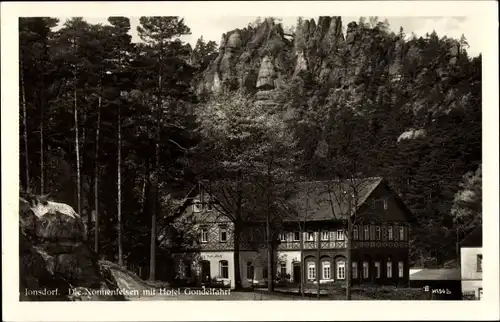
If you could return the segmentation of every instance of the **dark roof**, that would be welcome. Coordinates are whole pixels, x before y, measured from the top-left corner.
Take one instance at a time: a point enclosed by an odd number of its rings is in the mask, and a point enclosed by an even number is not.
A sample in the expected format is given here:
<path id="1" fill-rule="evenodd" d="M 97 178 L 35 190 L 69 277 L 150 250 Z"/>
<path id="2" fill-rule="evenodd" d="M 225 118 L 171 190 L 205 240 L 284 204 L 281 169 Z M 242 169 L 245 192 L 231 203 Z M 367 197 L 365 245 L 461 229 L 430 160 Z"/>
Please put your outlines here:
<path id="1" fill-rule="evenodd" d="M 352 179 L 298 182 L 288 184 L 281 189 L 281 198 L 285 200 L 287 220 L 296 221 L 299 215 L 300 220 L 313 221 L 320 221 L 336 219 L 340 220 L 346 219 L 350 208 L 349 203 L 353 203 L 356 198 L 356 211 L 351 211 L 352 215 L 356 213 L 377 187 L 384 183 L 387 188 L 392 189 L 382 177 L 369 177 Z M 232 217 L 235 207 L 234 200 L 235 184 L 225 182 L 222 186 L 217 183 L 200 182 L 201 186 L 205 187 L 209 193 L 213 195 L 228 216 Z M 245 195 L 251 194 L 255 198 L 260 199 L 264 197 L 258 187 L 247 184 L 242 187 Z M 265 219 L 261 210 L 254 213 L 255 209 L 242 209 L 244 218 L 247 214 L 254 221 L 260 221 Z M 189 202 L 197 193 L 196 185 L 186 197 L 181 212 Z M 400 198 L 394 193 L 396 200 L 411 214 Z M 257 200 L 253 200 L 251 204 L 256 204 Z"/>
<path id="2" fill-rule="evenodd" d="M 446 269 L 448 268 L 442 268 L 440 269 L 422 269 L 422 270 L 410 275 L 409 279 L 413 281 L 418 280 L 461 280 L 461 274 L 460 269 L 456 268 Z"/>
<path id="3" fill-rule="evenodd" d="M 463 247 L 482 247 L 482 226 L 478 226 L 463 239 L 460 244 Z"/>
<path id="4" fill-rule="evenodd" d="M 318 221 L 336 219 L 346 219 L 350 209 L 353 215 L 364 203 L 375 189 L 382 183 L 383 179 L 379 177 L 366 178 L 304 182 L 297 183 L 297 190 L 288 200 L 291 205 L 295 208 L 295 212 L 299 214 L 302 220 L 313 221 Z M 354 212 L 349 205 L 357 205 Z"/>

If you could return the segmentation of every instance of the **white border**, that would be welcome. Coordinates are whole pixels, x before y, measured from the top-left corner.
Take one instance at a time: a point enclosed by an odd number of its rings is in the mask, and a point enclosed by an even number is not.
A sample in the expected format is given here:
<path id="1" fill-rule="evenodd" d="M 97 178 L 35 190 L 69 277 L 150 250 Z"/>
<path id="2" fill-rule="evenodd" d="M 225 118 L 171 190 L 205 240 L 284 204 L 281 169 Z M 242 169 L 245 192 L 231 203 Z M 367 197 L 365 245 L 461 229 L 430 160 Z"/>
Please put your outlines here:
<path id="1" fill-rule="evenodd" d="M 201 2 L 195 3 L 191 2 L 45 2 L 19 3 L 13 2 L 1 4 L 1 26 L 2 124 L 2 213 L 3 319 L 9 321 L 80 321 L 203 320 L 207 321 L 240 320 L 349 320 L 356 319 L 391 320 L 395 319 L 476 320 L 499 319 L 499 259 L 498 148 L 499 144 L 498 119 L 498 5 L 496 1 L 426 1 L 308 2 Z M 316 301 L 237 302 L 221 301 L 209 302 L 205 301 L 193 302 L 184 301 L 107 303 L 87 302 L 57 303 L 18 303 L 18 177 L 19 173 L 18 152 L 18 30 L 18 16 L 85 16 L 90 17 L 116 15 L 132 16 L 153 15 L 187 15 L 202 19 L 207 15 L 264 16 L 316 16 L 323 15 L 360 16 L 473 16 L 480 17 L 477 32 L 482 35 L 483 69 L 483 159 L 484 241 L 484 270 L 483 274 L 484 300 L 451 302 L 373 301 L 362 302 Z"/>

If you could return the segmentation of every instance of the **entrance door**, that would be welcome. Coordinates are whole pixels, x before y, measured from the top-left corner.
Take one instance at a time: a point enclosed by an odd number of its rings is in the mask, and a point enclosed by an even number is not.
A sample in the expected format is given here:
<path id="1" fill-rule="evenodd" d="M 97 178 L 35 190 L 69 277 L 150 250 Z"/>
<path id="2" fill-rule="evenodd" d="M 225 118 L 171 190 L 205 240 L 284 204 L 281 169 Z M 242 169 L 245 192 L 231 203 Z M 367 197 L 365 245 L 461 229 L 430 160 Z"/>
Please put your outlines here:
<path id="1" fill-rule="evenodd" d="M 301 283 L 301 268 L 300 263 L 294 263 L 293 266 L 293 279 L 296 284 Z"/>
<path id="2" fill-rule="evenodd" d="M 211 277 L 210 268 L 210 262 L 208 261 L 202 261 L 201 264 L 201 278 L 204 283 L 210 282 Z"/>

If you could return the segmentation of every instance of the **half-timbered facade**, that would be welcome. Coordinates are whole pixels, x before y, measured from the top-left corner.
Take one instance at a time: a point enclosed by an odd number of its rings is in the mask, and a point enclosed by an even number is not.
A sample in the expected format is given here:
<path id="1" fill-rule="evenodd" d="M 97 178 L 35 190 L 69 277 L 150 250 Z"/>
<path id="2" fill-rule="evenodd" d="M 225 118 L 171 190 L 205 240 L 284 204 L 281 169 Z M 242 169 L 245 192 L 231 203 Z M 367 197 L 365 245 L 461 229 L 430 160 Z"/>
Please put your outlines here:
<path id="1" fill-rule="evenodd" d="M 352 258 L 351 275 L 353 283 L 394 284 L 407 285 L 409 280 L 408 249 L 410 213 L 399 197 L 382 178 L 357 179 L 356 197 L 346 198 L 345 195 L 349 189 L 348 185 L 323 181 L 300 183 L 296 193 L 287 201 L 291 205 L 289 213 L 282 220 L 282 224 L 278 232 L 274 234 L 276 241 L 273 278 L 292 283 L 298 283 L 302 280 L 306 283 L 344 283 L 347 275 L 347 216 L 351 212 L 352 224 Z M 234 225 L 231 214 L 217 203 L 216 197 L 200 185 L 187 199 L 181 216 L 193 217 L 198 237 L 197 246 L 189 250 L 179 250 L 174 254 L 181 276 L 186 276 L 186 266 L 190 271 L 187 275 L 200 281 L 216 280 L 235 287 L 235 260 L 239 260 L 240 276 L 243 287 L 263 282 L 271 276 L 267 270 L 267 256 L 264 225 L 260 222 L 245 222 L 239 237 L 239 256 L 235 259 L 234 248 Z"/>

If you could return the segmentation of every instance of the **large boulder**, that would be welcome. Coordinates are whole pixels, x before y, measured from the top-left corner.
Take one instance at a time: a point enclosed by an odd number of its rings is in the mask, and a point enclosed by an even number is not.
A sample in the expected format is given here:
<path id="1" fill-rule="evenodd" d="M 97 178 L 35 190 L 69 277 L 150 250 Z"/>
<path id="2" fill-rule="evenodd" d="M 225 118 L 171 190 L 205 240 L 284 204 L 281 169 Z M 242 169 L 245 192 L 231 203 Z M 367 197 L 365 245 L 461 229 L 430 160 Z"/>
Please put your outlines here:
<path id="1" fill-rule="evenodd" d="M 20 198 L 19 210 L 19 225 L 20 291 L 20 301 L 59 301 L 82 300 L 124 300 L 124 297 L 120 294 L 118 286 L 111 273 L 106 277 L 98 262 L 98 257 L 86 244 L 84 239 L 85 231 L 81 217 L 77 214 L 71 206 L 31 196 L 24 196 Z"/>

